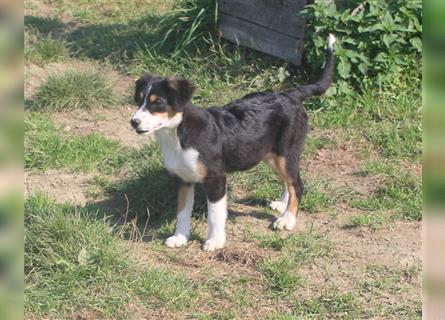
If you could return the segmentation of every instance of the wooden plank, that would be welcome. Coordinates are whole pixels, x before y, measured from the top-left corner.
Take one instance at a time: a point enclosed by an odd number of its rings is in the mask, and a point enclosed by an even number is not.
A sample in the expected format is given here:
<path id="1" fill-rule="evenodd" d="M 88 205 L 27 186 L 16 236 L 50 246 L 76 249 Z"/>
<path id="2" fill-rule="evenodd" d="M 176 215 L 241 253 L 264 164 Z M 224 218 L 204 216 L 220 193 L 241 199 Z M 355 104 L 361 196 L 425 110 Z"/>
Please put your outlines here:
<path id="1" fill-rule="evenodd" d="M 303 43 L 303 39 L 298 39 L 270 29 L 254 24 L 248 22 L 220 12 L 219 25 L 219 29 L 221 33 L 221 36 L 230 41 L 286 60 L 296 65 L 301 65 Z"/>
<path id="2" fill-rule="evenodd" d="M 254 23 L 297 38 L 302 38 L 302 33 L 304 33 L 305 19 L 302 17 L 296 14 L 303 9 L 306 4 L 307 0 L 219 0 L 218 4 L 220 12 Z"/>

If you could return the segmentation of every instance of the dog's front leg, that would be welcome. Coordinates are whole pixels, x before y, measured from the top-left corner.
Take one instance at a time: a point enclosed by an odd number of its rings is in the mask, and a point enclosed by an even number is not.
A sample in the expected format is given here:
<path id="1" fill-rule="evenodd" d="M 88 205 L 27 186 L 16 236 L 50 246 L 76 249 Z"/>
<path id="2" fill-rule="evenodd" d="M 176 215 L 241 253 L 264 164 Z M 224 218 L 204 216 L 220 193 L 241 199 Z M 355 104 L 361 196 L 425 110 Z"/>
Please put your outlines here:
<path id="1" fill-rule="evenodd" d="M 177 221 L 175 234 L 167 239 L 165 243 L 167 247 L 178 247 L 186 245 L 190 235 L 191 215 L 193 207 L 194 199 L 194 184 L 188 184 L 182 183 L 179 187 L 178 193 L 177 214 Z"/>
<path id="2" fill-rule="evenodd" d="M 213 251 L 222 248 L 224 245 L 226 237 L 225 232 L 225 224 L 227 216 L 227 205 L 226 182 L 226 178 L 224 175 L 223 177 L 207 178 L 204 184 L 207 193 L 208 223 L 208 238 L 203 245 L 203 251 Z"/>

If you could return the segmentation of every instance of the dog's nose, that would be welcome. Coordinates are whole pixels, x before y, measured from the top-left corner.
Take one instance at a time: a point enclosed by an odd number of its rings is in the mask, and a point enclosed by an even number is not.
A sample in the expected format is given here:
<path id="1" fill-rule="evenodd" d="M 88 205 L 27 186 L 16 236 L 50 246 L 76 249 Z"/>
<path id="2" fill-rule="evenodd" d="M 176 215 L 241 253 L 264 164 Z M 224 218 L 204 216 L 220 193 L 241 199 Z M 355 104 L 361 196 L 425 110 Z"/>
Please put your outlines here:
<path id="1" fill-rule="evenodd" d="M 141 122 L 141 120 L 136 118 L 132 118 L 130 122 L 132 127 L 136 129 L 140 124 Z"/>

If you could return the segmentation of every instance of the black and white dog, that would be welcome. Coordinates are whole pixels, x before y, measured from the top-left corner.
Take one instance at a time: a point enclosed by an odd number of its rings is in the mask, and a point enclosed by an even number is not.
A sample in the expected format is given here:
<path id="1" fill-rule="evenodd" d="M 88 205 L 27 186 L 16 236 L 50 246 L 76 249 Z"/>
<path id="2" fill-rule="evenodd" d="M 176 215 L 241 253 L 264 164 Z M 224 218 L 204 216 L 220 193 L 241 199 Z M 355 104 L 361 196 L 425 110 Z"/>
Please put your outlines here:
<path id="1" fill-rule="evenodd" d="M 223 247 L 226 239 L 225 232 L 225 223 L 227 215 L 226 174 L 235 171 L 249 170 L 262 160 L 272 167 L 279 175 L 283 182 L 283 191 L 280 199 L 270 203 L 271 207 L 282 214 L 273 224 L 273 228 L 291 230 L 295 226 L 299 203 L 302 197 L 303 185 L 300 176 L 299 162 L 303 144 L 308 128 L 308 117 L 302 103 L 305 98 L 324 93 L 332 82 L 334 67 L 333 47 L 336 37 L 329 35 L 327 45 L 326 63 L 321 79 L 316 83 L 280 92 L 269 91 L 253 93 L 221 107 L 213 107 L 205 109 L 193 105 L 191 100 L 196 87 L 186 79 L 168 78 L 146 74 L 136 81 L 135 100 L 140 107 L 131 118 L 131 124 L 138 134 L 154 133 L 157 140 L 160 144 L 165 165 L 169 172 L 178 177 L 181 182 L 179 187 L 177 209 L 177 222 L 175 234 L 166 240 L 167 247 L 177 247 L 185 245 L 189 239 L 192 209 L 194 200 L 194 183 L 203 183 L 207 194 L 208 216 L 208 238 L 203 245 L 203 250 L 212 251 Z"/>

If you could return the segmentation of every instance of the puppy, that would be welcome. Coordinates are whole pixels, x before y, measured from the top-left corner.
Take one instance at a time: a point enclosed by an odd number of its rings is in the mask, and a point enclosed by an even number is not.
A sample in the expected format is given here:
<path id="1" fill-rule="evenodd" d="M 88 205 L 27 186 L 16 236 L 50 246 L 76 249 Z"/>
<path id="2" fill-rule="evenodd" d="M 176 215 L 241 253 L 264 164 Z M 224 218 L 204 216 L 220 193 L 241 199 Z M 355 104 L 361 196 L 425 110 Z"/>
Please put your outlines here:
<path id="1" fill-rule="evenodd" d="M 330 34 L 327 43 L 326 64 L 320 80 L 315 83 L 279 92 L 266 91 L 249 94 L 240 99 L 221 107 L 200 108 L 192 104 L 191 100 L 195 90 L 194 86 L 188 79 L 168 78 L 146 74 L 136 81 L 135 100 L 139 107 L 131 119 L 131 124 L 138 134 L 153 133 L 160 144 L 165 165 L 169 172 L 179 178 L 177 209 L 177 221 L 175 234 L 167 239 L 165 243 L 168 247 L 180 247 L 186 244 L 190 235 L 191 216 L 194 199 L 194 183 L 203 183 L 207 194 L 208 222 L 208 238 L 203 245 L 203 250 L 212 251 L 222 248 L 226 240 L 225 223 L 227 216 L 227 204 L 226 177 L 229 172 L 248 170 L 263 160 L 279 175 L 283 183 L 283 191 L 279 200 L 271 202 L 270 206 L 282 214 L 273 224 L 273 228 L 291 230 L 295 227 L 298 208 L 303 191 L 299 162 L 303 144 L 308 128 L 308 117 L 302 103 L 305 98 L 324 93 L 332 82 L 334 67 L 333 46 L 336 38 Z"/>

